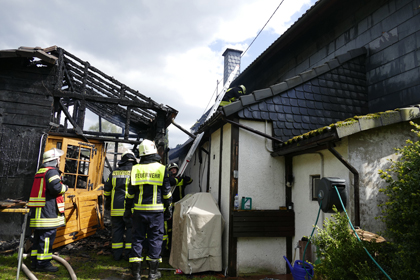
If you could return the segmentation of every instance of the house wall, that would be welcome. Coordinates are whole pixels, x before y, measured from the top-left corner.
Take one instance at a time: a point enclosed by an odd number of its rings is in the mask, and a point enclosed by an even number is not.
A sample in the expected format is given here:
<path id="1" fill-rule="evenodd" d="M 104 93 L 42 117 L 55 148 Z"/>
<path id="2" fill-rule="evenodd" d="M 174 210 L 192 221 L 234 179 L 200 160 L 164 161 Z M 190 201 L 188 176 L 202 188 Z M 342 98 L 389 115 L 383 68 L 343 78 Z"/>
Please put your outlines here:
<path id="1" fill-rule="evenodd" d="M 374 129 L 355 134 L 349 137 L 349 162 L 360 172 L 360 216 L 361 228 L 373 232 L 379 233 L 385 229 L 385 225 L 379 220 L 374 218 L 381 215 L 380 209 L 377 205 L 386 201 L 386 196 L 378 191 L 386 185 L 385 181 L 381 179 L 378 173 L 379 170 L 385 170 L 390 167 L 390 159 L 397 161 L 398 157 L 394 148 L 400 148 L 406 145 L 406 140 L 410 139 L 414 141 L 418 140 L 415 134 L 409 130 L 413 128 L 408 122 L 404 122 Z"/>
<path id="2" fill-rule="evenodd" d="M 30 67 L 26 65 L 26 60 L 14 58 L 6 59 L 2 58 L 0 65 L 0 189 L 0 200 L 13 199 L 28 201 L 34 177 L 37 170 L 38 157 L 42 155 L 46 137 L 44 133 L 48 132 L 52 108 L 53 98 L 44 94 L 49 90 L 54 79 L 55 68 L 47 67 Z M 6 240 L 20 236 L 23 219 L 23 214 L 5 213 L 0 215 L 0 239 Z"/>
<path id="3" fill-rule="evenodd" d="M 379 234 L 385 230 L 385 226 L 380 220 L 376 219 L 381 213 L 378 204 L 386 202 L 386 196 L 378 191 L 385 186 L 386 182 L 379 175 L 379 170 L 385 170 L 390 167 L 390 159 L 395 160 L 399 159 L 394 149 L 403 147 L 408 139 L 416 140 L 415 134 L 410 132 L 411 126 L 406 122 L 368 130 L 343 138 L 334 149 L 359 172 L 360 206 L 360 227 L 365 230 Z M 333 155 L 327 149 L 314 153 L 301 155 L 293 157 L 293 173 L 295 177 L 295 181 L 292 187 L 292 196 L 296 218 L 296 232 L 293 242 L 294 248 L 301 238 L 311 234 L 319 208 L 318 201 L 311 201 L 311 175 L 321 175 L 321 177 L 338 177 L 346 180 L 346 186 L 347 202 L 346 209 L 353 223 L 354 220 L 354 183 L 352 173 Z M 333 214 L 321 212 L 317 225 L 321 227 L 324 220 Z M 317 259 L 313 254 L 313 260 Z M 313 247 L 312 253 L 316 252 Z"/>
<path id="4" fill-rule="evenodd" d="M 338 177 L 346 180 L 346 191 L 348 198 L 353 192 L 353 186 L 352 175 L 349 171 L 332 153 L 327 150 L 323 150 L 316 153 L 305 154 L 293 157 L 293 168 L 294 182 L 292 186 L 292 200 L 294 204 L 295 218 L 295 225 L 296 229 L 293 241 L 293 248 L 296 248 L 300 239 L 304 236 L 310 236 L 312 232 L 314 223 L 315 223 L 319 209 L 318 201 L 312 201 L 312 183 L 311 176 L 316 175 L 320 175 L 320 177 Z M 345 158 L 348 158 L 348 146 L 347 139 L 343 139 L 343 141 L 336 143 L 335 150 Z M 321 211 L 317 225 L 322 228 L 323 222 L 326 218 L 331 218 L 332 214 Z M 347 210 L 350 216 L 354 211 L 352 202 L 347 201 Z M 299 259 L 299 250 L 296 251 L 297 256 L 296 259 Z"/>
<path id="5" fill-rule="evenodd" d="M 285 176 L 284 159 L 279 157 L 275 158 L 270 155 L 272 145 L 271 140 L 255 134 L 243 129 L 239 129 L 239 156 L 238 179 L 238 194 L 240 199 L 243 196 L 252 198 L 252 208 L 262 210 L 278 210 L 280 206 L 285 206 Z M 286 253 L 286 238 L 282 237 L 263 237 L 259 238 L 255 237 L 249 238 L 242 237 L 237 239 L 237 270 L 239 275 L 243 274 L 258 273 L 286 273 L 286 264 L 282 258 Z M 272 128 L 271 123 L 241 120 L 239 123 L 272 136 Z"/>
<path id="6" fill-rule="evenodd" d="M 219 208 L 225 221 L 225 225 L 222 238 L 222 242 L 223 250 L 222 254 L 223 260 L 223 269 L 228 266 L 229 231 L 230 205 L 230 171 L 231 167 L 230 162 L 231 144 L 231 125 L 228 124 L 212 133 L 210 143 L 210 174 L 209 191 L 215 200 L 219 204 Z M 221 148 L 220 142 L 222 136 L 223 145 Z M 220 200 L 219 202 L 219 183 L 220 185 Z M 222 164 L 220 172 L 220 164 Z M 222 156 L 220 152 L 222 149 Z"/>

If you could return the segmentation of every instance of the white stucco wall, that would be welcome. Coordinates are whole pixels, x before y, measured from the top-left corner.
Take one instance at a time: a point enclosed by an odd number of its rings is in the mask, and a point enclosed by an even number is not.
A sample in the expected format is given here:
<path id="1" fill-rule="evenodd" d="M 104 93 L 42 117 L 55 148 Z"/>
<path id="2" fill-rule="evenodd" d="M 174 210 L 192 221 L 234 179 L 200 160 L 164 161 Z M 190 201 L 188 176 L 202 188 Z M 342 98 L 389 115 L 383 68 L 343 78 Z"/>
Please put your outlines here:
<path id="1" fill-rule="evenodd" d="M 365 230 L 376 233 L 380 233 L 386 228 L 380 220 L 375 218 L 382 214 L 378 205 L 386 200 L 386 196 L 378 191 L 387 184 L 380 177 L 378 171 L 387 169 L 390 165 L 389 159 L 398 160 L 394 148 L 404 146 L 407 139 L 414 139 L 414 133 L 410 132 L 411 127 L 407 122 L 393 125 L 367 130 L 342 139 L 334 148 L 343 158 L 359 172 L 360 212 L 360 227 Z M 353 174 L 332 154 L 327 150 L 323 150 L 318 153 L 300 155 L 293 157 L 293 172 L 295 179 L 292 189 L 292 198 L 294 203 L 296 231 L 293 243 L 294 248 L 300 239 L 311 234 L 317 215 L 319 207 L 318 202 L 311 200 L 311 175 L 321 175 L 321 177 L 338 177 L 346 180 L 346 191 L 348 199 L 346 209 L 352 221 L 354 222 L 354 185 Z M 317 225 L 321 227 L 325 218 L 331 218 L 331 214 L 321 212 Z M 295 253 L 299 258 L 299 250 Z"/>
<path id="2" fill-rule="evenodd" d="M 386 185 L 386 182 L 378 174 L 379 169 L 385 170 L 390 167 L 389 159 L 395 160 L 399 159 L 394 148 L 400 148 L 406 145 L 406 140 L 409 139 L 416 141 L 416 135 L 410 131 L 413 127 L 406 122 L 370 130 L 353 135 L 349 137 L 349 162 L 360 172 L 360 227 L 368 231 L 379 233 L 385 229 L 385 225 L 380 220 L 374 218 L 380 216 L 381 212 L 378 204 L 385 202 L 387 197 L 378 190 Z"/>
<path id="3" fill-rule="evenodd" d="M 285 174 L 284 163 L 284 159 L 280 157 L 275 158 L 270 155 L 272 146 L 270 140 L 256 134 L 243 129 L 239 129 L 239 151 L 238 182 L 238 194 L 240 199 L 243 196 L 252 198 L 252 205 L 253 209 L 262 209 L 278 210 L 280 206 L 285 206 L 285 184 L 284 180 Z M 237 270 L 239 275 L 251 273 L 286 273 L 286 264 L 283 258 L 286 253 L 286 238 L 280 238 L 267 237 L 263 238 L 237 238 Z M 240 123 L 265 133 L 271 135 L 272 128 L 270 123 L 241 120 Z"/>
<path id="4" fill-rule="evenodd" d="M 229 228 L 228 226 L 229 222 L 230 184 L 230 173 L 231 165 L 230 161 L 231 145 L 231 124 L 227 124 L 223 126 L 223 136 L 220 129 L 211 134 L 210 161 L 210 192 L 218 203 L 220 204 L 221 213 L 225 221 L 225 225 L 223 233 L 223 250 L 222 254 L 223 258 L 223 268 L 225 269 L 228 265 Z M 223 137 L 222 155 L 222 159 L 220 160 L 220 137 Z M 221 177 L 221 191 L 220 202 L 219 200 L 219 174 Z M 222 164 L 221 173 L 220 172 L 220 161 Z"/>
<path id="5" fill-rule="evenodd" d="M 293 248 L 295 249 L 299 240 L 304 236 L 310 236 L 318 214 L 319 206 L 318 201 L 312 201 L 312 183 L 311 176 L 316 175 L 323 177 L 338 177 L 346 180 L 346 190 L 347 196 L 353 189 L 349 180 L 351 174 L 347 168 L 332 154 L 327 150 L 323 150 L 316 153 L 305 154 L 293 157 L 293 168 L 294 182 L 292 186 L 292 200 L 294 204 L 295 218 L 295 236 L 293 239 Z M 347 140 L 346 139 L 336 144 L 335 150 L 345 158 L 348 158 Z M 321 212 L 317 224 L 321 228 L 324 218 L 331 218 L 331 214 Z M 296 248 L 296 259 L 299 259 L 299 250 Z"/>

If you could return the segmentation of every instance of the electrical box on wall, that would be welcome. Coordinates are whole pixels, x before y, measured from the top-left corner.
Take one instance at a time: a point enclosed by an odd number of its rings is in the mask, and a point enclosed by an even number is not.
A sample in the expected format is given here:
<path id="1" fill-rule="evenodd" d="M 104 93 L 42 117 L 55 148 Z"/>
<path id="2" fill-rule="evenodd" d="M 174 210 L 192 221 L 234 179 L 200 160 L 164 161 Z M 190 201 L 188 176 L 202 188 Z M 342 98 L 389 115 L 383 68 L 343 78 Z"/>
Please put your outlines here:
<path id="1" fill-rule="evenodd" d="M 346 207 L 347 197 L 345 189 L 346 185 L 346 181 L 344 179 L 333 177 L 324 177 L 321 179 L 316 181 L 316 191 L 318 199 L 318 203 L 320 206 L 322 201 L 321 208 L 323 212 L 328 213 L 334 213 L 331 206 L 335 205 L 338 211 L 341 212 L 344 210 L 340 201 L 340 199 L 335 188 L 336 186 L 345 208 Z"/>

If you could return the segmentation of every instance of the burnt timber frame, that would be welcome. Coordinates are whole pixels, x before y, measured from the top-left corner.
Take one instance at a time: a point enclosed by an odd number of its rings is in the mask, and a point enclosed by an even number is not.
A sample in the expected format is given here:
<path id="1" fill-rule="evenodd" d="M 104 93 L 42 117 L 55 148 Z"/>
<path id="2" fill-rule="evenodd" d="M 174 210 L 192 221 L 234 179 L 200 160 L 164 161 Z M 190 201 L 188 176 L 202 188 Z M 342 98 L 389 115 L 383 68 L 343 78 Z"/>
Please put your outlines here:
<path id="1" fill-rule="evenodd" d="M 154 140 L 157 145 L 165 146 L 166 129 L 179 112 L 174 109 L 158 103 L 109 76 L 65 50 L 56 46 L 46 48 L 35 48 L 21 47 L 15 50 L 8 50 L 0 51 L 0 57 L 21 57 L 28 58 L 31 64 L 40 67 L 55 67 L 55 81 L 50 85 L 44 85 L 46 95 L 54 97 L 50 126 L 50 133 L 68 136 L 78 136 L 85 140 L 94 139 L 112 142 L 120 142 L 138 144 L 144 139 Z M 121 127 L 123 132 L 119 136 L 111 137 L 102 131 L 96 132 L 83 130 L 84 126 L 86 109 L 88 109 L 100 117 L 115 125 Z M 59 124 L 64 113 L 64 125 Z M 68 120 L 74 128 L 68 129 Z M 69 109 L 73 105 L 72 115 Z"/>

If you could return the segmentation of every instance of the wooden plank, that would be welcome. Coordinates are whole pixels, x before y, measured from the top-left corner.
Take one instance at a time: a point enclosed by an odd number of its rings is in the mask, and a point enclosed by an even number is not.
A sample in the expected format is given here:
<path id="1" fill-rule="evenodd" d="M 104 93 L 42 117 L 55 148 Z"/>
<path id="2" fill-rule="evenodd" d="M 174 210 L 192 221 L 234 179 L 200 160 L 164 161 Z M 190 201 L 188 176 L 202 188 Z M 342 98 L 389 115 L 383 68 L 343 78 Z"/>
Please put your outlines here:
<path id="1" fill-rule="evenodd" d="M 10 114 L 4 115 L 2 119 L 2 123 L 3 125 L 24 126 L 30 128 L 44 128 L 49 127 L 49 118 L 34 116 L 23 118 L 20 114 L 16 113 L 17 114 Z"/>
<path id="2" fill-rule="evenodd" d="M 294 226 L 294 222 L 290 222 L 284 223 L 283 222 L 279 223 L 239 223 L 239 224 L 234 222 L 234 227 L 238 229 L 241 228 L 262 228 L 260 227 L 269 228 L 288 227 L 292 227 Z"/>
<path id="3" fill-rule="evenodd" d="M 54 242 L 53 249 L 56 248 L 66 245 L 84 238 L 92 235 L 96 233 L 96 228 L 91 228 L 87 229 L 83 230 L 85 231 L 80 231 L 79 233 L 73 236 L 64 236 L 59 238 Z"/>
<path id="4" fill-rule="evenodd" d="M 244 233 L 239 233 L 235 232 L 234 231 L 233 236 L 237 238 L 238 237 L 291 237 L 295 235 L 295 232 L 291 230 L 289 231 L 284 231 L 280 233 L 278 232 L 260 232 L 252 233 L 248 232 Z"/>
<path id="5" fill-rule="evenodd" d="M 40 94 L 30 92 L 20 91 L 21 90 L 14 91 L 4 90 L 0 90 L 0 101 L 9 102 L 17 102 L 17 101 L 22 104 L 35 105 L 49 107 L 51 107 L 53 103 L 53 97 L 45 95 L 44 93 Z"/>
<path id="6" fill-rule="evenodd" d="M 96 207 L 94 206 L 98 203 L 97 202 L 96 200 L 86 200 L 84 201 L 80 201 L 79 204 L 80 207 Z"/>
<path id="7" fill-rule="evenodd" d="M 234 211 L 232 221 L 233 224 L 232 231 L 234 237 L 287 237 L 294 236 L 295 228 L 294 212 L 274 210 L 252 210 L 250 211 Z"/>
<path id="8" fill-rule="evenodd" d="M 0 101 L 0 108 L 3 108 L 3 115 L 8 114 L 15 114 L 17 113 L 23 117 L 23 118 L 28 117 L 32 117 L 32 116 L 45 118 L 49 119 L 51 114 L 51 106 L 39 106 L 31 104 L 27 104 L 14 102 L 4 102 Z"/>

